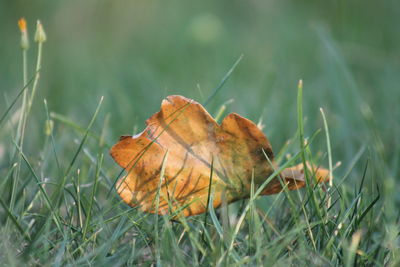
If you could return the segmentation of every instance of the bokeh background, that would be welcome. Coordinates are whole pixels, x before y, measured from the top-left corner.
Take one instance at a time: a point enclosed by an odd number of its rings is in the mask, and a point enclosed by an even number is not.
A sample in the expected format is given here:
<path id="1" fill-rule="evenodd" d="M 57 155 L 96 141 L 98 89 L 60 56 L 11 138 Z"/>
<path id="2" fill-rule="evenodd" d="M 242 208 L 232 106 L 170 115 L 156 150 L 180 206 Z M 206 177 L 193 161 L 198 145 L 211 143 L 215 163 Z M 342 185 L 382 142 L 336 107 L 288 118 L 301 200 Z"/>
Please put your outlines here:
<path id="1" fill-rule="evenodd" d="M 316 0 L 290 1 L 227 0 L 213 1 L 156 0 L 152 1 L 55 1 L 0 0 L 0 109 L 2 113 L 22 87 L 22 61 L 17 21 L 21 16 L 27 19 L 29 32 L 32 38 L 37 18 L 41 20 L 49 40 L 45 43 L 40 84 L 29 124 L 29 137 L 26 142 L 26 153 L 33 157 L 36 148 L 41 146 L 46 115 L 43 102 L 46 97 L 51 112 L 63 115 L 78 125 L 86 126 L 102 95 L 105 99 L 93 131 L 98 133 L 102 131 L 105 119 L 109 118 L 105 134 L 108 145 L 114 143 L 120 135 L 140 131 L 144 126 L 144 120 L 158 110 L 161 101 L 166 95 L 181 94 L 203 103 L 239 57 L 244 57 L 223 88 L 206 107 L 214 115 L 222 103 L 231 99 L 235 100 L 227 108 L 227 112 L 236 112 L 257 122 L 262 118 L 265 132 L 276 150 L 280 149 L 288 139 L 294 136 L 297 128 L 296 96 L 298 79 L 304 80 L 304 112 L 307 136 L 324 127 L 319 108 L 325 109 L 329 123 L 334 163 L 341 160 L 342 166 L 335 171 L 342 176 L 357 158 L 354 169 L 348 181 L 357 184 L 368 161 L 369 167 L 367 176 L 371 184 L 379 183 L 396 216 L 396 203 L 400 202 L 399 162 L 400 148 L 400 1 L 320 1 Z M 68 144 L 81 135 L 63 123 L 55 120 L 55 135 L 58 143 Z M 323 131 L 313 143 L 313 151 L 322 151 L 327 165 L 325 137 Z M 29 52 L 30 75 L 33 74 L 36 52 L 36 45 L 32 43 Z M 106 166 L 116 168 L 108 156 Z"/>

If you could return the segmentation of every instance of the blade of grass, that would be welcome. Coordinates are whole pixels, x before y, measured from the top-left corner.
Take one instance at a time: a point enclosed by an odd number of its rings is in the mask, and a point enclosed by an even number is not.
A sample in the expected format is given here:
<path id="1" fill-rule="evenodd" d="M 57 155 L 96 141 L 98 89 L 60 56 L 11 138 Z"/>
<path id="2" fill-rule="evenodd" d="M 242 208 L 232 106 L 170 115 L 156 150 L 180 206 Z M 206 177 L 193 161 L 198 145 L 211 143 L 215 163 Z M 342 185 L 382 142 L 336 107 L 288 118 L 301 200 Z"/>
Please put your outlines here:
<path id="1" fill-rule="evenodd" d="M 219 236 L 221 240 L 224 240 L 224 232 L 215 212 L 215 210 L 212 203 L 213 203 L 213 198 L 214 190 L 212 190 L 209 196 L 210 198 L 209 206 L 208 209 L 210 216 L 211 219 Z"/>
<path id="2" fill-rule="evenodd" d="M 55 212 L 54 208 L 46 191 L 43 187 L 41 182 L 35 171 L 23 152 L 22 152 L 20 147 L 13 141 L 17 149 L 21 155 L 28 168 L 35 179 L 40 191 L 44 197 L 49 210 L 56 225 L 61 234 L 63 234 L 63 233 L 59 219 Z"/>
<path id="3" fill-rule="evenodd" d="M 245 217 L 250 207 L 252 201 L 254 201 L 261 193 L 266 186 L 275 178 L 286 168 L 292 164 L 298 157 L 301 153 L 299 152 L 284 164 L 277 170 L 272 173 L 260 187 L 259 187 L 255 193 L 253 198 L 250 198 L 242 213 L 237 222 L 236 227 L 235 227 L 231 238 L 230 241 L 227 252 L 227 256 L 233 249 L 233 245 L 236 237 L 241 227 Z"/>
<path id="4" fill-rule="evenodd" d="M 300 146 L 300 151 L 301 159 L 303 164 L 303 168 L 305 180 L 307 187 L 309 182 L 308 179 L 309 175 L 308 174 L 308 170 L 306 162 L 305 145 L 304 133 L 303 116 L 303 107 L 302 103 L 303 99 L 303 81 L 299 79 L 298 86 L 297 104 L 298 122 L 298 127 Z"/>
<path id="5" fill-rule="evenodd" d="M 167 150 L 164 156 L 161 168 L 160 175 L 159 183 L 155 200 L 155 206 L 156 204 L 155 211 L 155 215 L 156 213 L 155 220 L 154 230 L 155 232 L 155 249 L 157 266 L 161 266 L 160 252 L 159 248 L 159 228 L 158 230 L 159 217 L 158 212 L 159 214 L 159 205 L 161 189 L 164 178 L 165 171 L 166 165 L 168 158 L 168 150 Z"/>
<path id="6" fill-rule="evenodd" d="M 210 203 L 211 192 L 212 186 L 212 182 L 214 166 L 214 158 L 212 155 L 211 160 L 211 166 L 209 182 L 208 193 L 206 208 L 203 225 L 204 225 L 204 230 L 202 234 L 202 239 L 205 243 L 204 236 L 205 232 L 207 228 L 207 222 L 208 210 Z"/>
<path id="7" fill-rule="evenodd" d="M 67 178 L 71 171 L 73 166 L 85 143 L 88 137 L 88 135 L 100 110 L 100 108 L 104 99 L 104 97 L 102 96 L 92 117 L 90 121 L 83 137 L 69 165 L 67 170 L 62 178 L 60 185 L 58 186 L 56 191 L 53 195 L 55 196 L 55 205 L 57 208 L 60 204 L 62 197 L 63 196 L 62 191 L 66 183 Z"/>
<path id="8" fill-rule="evenodd" d="M 71 120 L 65 116 L 54 112 L 50 112 L 50 118 L 51 118 L 64 124 L 65 125 L 70 127 L 77 131 L 78 133 L 85 134 L 87 129 L 78 125 Z M 89 130 L 88 135 L 88 136 L 93 138 L 97 140 L 99 143 L 101 140 L 101 136 L 99 136 L 93 132 Z M 106 143 L 105 145 L 108 149 L 109 148 L 112 146 Z"/>
<path id="9" fill-rule="evenodd" d="M 64 175 L 65 177 L 68 176 L 74 164 L 88 137 L 89 133 L 100 110 L 100 108 L 104 99 L 103 95 L 100 99 L 99 104 L 98 104 L 93 116 L 92 117 L 91 121 L 90 121 L 88 126 L 83 137 L 77 150 L 75 153 L 73 158 L 69 165 L 69 166 L 65 174 Z"/>
<path id="10" fill-rule="evenodd" d="M 33 75 L 29 80 L 19 92 L 17 95 L 8 107 L 0 119 L 0 127 L 1 125 L 7 116 L 8 114 L 14 106 L 18 100 L 19 98 L 26 90 L 33 81 L 35 77 L 35 75 Z"/>
<path id="11" fill-rule="evenodd" d="M 0 199 L 0 203 L 3 208 L 6 212 L 6 213 L 11 220 L 13 222 L 17 229 L 21 234 L 24 238 L 25 240 L 29 242 L 31 239 L 28 232 L 24 230 L 24 228 L 18 221 L 18 220 L 11 212 L 8 208 L 7 206 L 1 198 Z"/>
<path id="12" fill-rule="evenodd" d="M 89 206 L 87 213 L 85 222 L 82 234 L 82 239 L 86 241 L 86 237 L 91 220 L 92 214 L 92 210 L 93 206 L 98 183 L 100 174 L 100 170 L 103 162 L 103 154 L 100 154 L 100 155 L 98 158 L 96 169 L 95 179 L 92 192 L 91 194 Z"/>
<path id="13" fill-rule="evenodd" d="M 208 98 L 203 104 L 203 106 L 207 106 L 210 102 L 220 90 L 224 85 L 227 81 L 237 66 L 243 58 L 243 55 L 241 55 L 232 66 L 225 75 L 219 84 Z"/>
<path id="14" fill-rule="evenodd" d="M 50 129 L 50 134 L 51 142 L 53 150 L 54 156 L 57 166 L 59 173 L 61 173 L 61 165 L 60 165 L 56 149 L 54 136 L 53 133 L 52 129 Z M 44 103 L 46 115 L 47 121 L 50 122 L 50 117 L 48 108 L 47 101 L 48 100 L 44 99 Z"/>
<path id="15" fill-rule="evenodd" d="M 326 118 L 324 111 L 321 107 L 320 110 L 323 120 L 326 136 L 327 148 L 328 154 L 329 174 L 329 190 L 328 195 L 331 190 L 332 190 L 333 184 L 333 168 L 332 159 L 331 146 L 329 132 L 328 124 Z M 330 196 L 328 197 L 327 206 L 330 207 L 331 205 L 331 198 Z"/>

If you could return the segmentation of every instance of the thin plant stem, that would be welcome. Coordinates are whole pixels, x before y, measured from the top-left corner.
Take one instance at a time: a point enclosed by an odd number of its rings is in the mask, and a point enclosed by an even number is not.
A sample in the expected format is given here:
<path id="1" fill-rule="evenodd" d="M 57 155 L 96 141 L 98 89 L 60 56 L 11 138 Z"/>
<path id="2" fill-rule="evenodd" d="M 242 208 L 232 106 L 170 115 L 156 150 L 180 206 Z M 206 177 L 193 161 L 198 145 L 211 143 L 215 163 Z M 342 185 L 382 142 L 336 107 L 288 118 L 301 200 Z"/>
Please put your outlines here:
<path id="1" fill-rule="evenodd" d="M 22 53 L 23 83 L 23 87 L 27 87 L 26 88 L 23 93 L 22 105 L 20 111 L 20 115 L 18 124 L 17 128 L 16 139 L 19 144 L 19 146 L 22 150 L 25 128 L 25 123 L 27 115 L 26 113 L 27 95 L 29 89 L 27 85 L 28 81 L 27 64 L 28 66 L 27 52 L 27 48 L 22 48 Z M 16 199 L 16 190 L 20 176 L 22 157 L 20 152 L 17 161 L 17 165 L 14 173 L 9 208 L 10 212 L 13 213 L 15 203 Z M 6 225 L 6 230 L 9 225 L 10 221 L 10 217 L 8 217 Z M 17 153 L 17 150 L 14 151 Z"/>
<path id="2" fill-rule="evenodd" d="M 42 42 L 38 42 L 38 52 L 36 66 L 36 70 L 35 68 L 36 74 L 35 79 L 33 83 L 32 90 L 29 100 L 28 105 L 27 114 L 29 114 L 35 94 L 37 89 L 38 83 L 40 77 L 40 73 L 42 58 L 42 48 L 43 44 Z"/>
<path id="3" fill-rule="evenodd" d="M 17 130 L 17 137 L 16 139 L 19 146 L 21 152 L 20 152 L 17 160 L 18 164 L 15 173 L 12 190 L 10 202 L 10 210 L 12 213 L 14 208 L 16 195 L 16 190 L 20 176 L 21 170 L 22 156 L 24 139 L 26 126 L 28 118 L 31 108 L 35 93 L 37 88 L 40 75 L 40 70 L 42 58 L 42 42 L 38 42 L 38 51 L 36 64 L 35 77 L 32 88 L 31 96 L 28 96 L 29 88 L 26 88 L 23 94 L 23 99 L 20 118 Z M 28 69 L 27 48 L 22 48 L 23 66 L 23 83 L 25 87 L 28 82 Z M 9 219 L 6 224 L 9 225 Z"/>

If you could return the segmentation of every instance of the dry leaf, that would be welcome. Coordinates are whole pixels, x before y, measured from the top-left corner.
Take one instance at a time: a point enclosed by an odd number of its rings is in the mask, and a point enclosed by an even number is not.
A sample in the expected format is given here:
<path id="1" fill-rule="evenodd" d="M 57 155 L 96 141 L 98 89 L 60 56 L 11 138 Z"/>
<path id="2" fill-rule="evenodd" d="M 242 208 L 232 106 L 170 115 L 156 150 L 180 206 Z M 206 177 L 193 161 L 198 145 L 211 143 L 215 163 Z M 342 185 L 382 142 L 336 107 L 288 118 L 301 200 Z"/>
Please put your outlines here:
<path id="1" fill-rule="evenodd" d="M 227 115 L 219 125 L 199 103 L 181 96 L 169 96 L 161 103 L 161 110 L 146 121 L 147 127 L 143 132 L 135 136 L 123 136 L 117 144 L 113 146 L 110 152 L 115 161 L 127 171 L 127 175 L 119 180 L 116 186 L 121 198 L 128 204 L 147 212 L 163 214 L 176 212 L 186 216 L 198 214 L 205 212 L 210 188 L 214 192 L 213 199 L 213 207 L 219 207 L 224 197 L 227 203 L 249 197 L 252 177 L 256 188 L 262 184 L 273 172 L 274 168 L 269 162 L 273 164 L 274 157 L 270 143 L 262 132 L 253 122 L 234 113 Z M 290 190 L 296 189 L 304 186 L 303 167 L 301 163 L 300 165 L 286 169 L 281 174 L 281 178 L 287 183 Z M 272 194 L 279 193 L 282 189 L 281 183 L 278 176 L 267 185 L 261 194 Z M 317 179 L 325 181 L 330 173 L 324 169 L 317 169 L 316 174 Z M 156 210 L 157 193 L 159 198 L 158 210 Z"/>

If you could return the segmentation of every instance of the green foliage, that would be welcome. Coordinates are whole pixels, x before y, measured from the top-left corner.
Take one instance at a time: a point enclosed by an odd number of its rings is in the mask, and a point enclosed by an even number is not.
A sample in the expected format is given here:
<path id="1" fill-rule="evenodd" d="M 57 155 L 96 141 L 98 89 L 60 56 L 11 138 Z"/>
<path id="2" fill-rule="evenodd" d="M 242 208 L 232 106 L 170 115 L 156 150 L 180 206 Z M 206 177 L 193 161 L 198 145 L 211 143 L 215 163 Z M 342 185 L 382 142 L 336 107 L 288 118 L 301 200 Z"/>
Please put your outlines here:
<path id="1" fill-rule="evenodd" d="M 400 139 L 399 79 L 400 33 L 398 27 L 400 4 L 395 1 L 364 1 L 360 3 L 349 1 L 203 1 L 120 1 L 32 1 L 0 1 L 0 31 L 3 37 L 0 43 L 0 178 L 0 263 L 12 265 L 129 265 L 242 265 L 395 266 L 400 265 L 400 183 L 399 179 Z M 170 94 L 182 94 L 207 104 L 207 108 L 219 117 L 233 111 L 266 125 L 264 130 L 274 147 L 281 167 L 294 162 L 310 161 L 333 169 L 333 187 L 320 185 L 293 192 L 286 191 L 274 196 L 258 197 L 259 188 L 252 188 L 251 198 L 215 210 L 210 206 L 207 214 L 171 221 L 169 217 L 145 214 L 122 203 L 113 186 L 122 172 L 108 155 L 109 148 L 121 134 L 141 131 L 145 119 L 158 110 L 161 99 Z M 24 15 L 28 22 L 29 49 L 24 51 L 19 48 L 17 20 Z M 33 43 L 35 21 L 41 19 L 48 40 L 43 44 Z M 296 84 L 301 77 L 305 86 L 296 92 Z"/>

